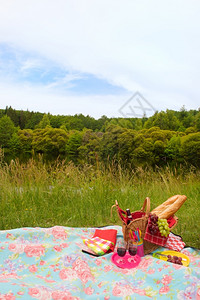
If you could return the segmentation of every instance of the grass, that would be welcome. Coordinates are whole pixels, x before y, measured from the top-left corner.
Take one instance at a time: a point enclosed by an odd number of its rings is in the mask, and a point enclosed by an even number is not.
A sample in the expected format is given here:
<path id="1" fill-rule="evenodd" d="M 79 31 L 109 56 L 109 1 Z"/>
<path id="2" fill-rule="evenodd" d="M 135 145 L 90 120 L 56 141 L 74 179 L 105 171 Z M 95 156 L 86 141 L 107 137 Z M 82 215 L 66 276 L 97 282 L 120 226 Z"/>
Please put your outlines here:
<path id="1" fill-rule="evenodd" d="M 187 196 L 187 200 L 176 214 L 179 218 L 179 222 L 173 232 L 182 236 L 185 243 L 192 247 L 200 248 L 200 212 L 199 208 L 200 200 L 200 186 L 199 182 L 200 174 L 200 170 L 188 170 L 187 172 L 182 168 L 171 170 L 168 168 L 155 170 L 138 168 L 134 170 L 124 170 L 118 165 L 111 165 L 107 168 L 100 166 L 96 167 L 88 165 L 78 167 L 71 163 L 60 162 L 56 162 L 52 165 L 45 164 L 42 159 L 39 161 L 30 160 L 25 164 L 21 164 L 17 161 L 12 161 L 10 165 L 4 164 L 0 164 L 0 209 L 1 213 L 0 222 L 0 230 L 24 227 L 48 227 L 59 225 L 73 227 L 92 227 L 117 224 L 122 225 L 114 208 L 112 218 L 111 215 L 111 208 L 116 199 L 122 209 L 130 208 L 132 211 L 139 210 L 142 206 L 146 196 L 150 197 L 152 209 L 161 204 L 171 196 L 177 194 L 183 194 Z"/>

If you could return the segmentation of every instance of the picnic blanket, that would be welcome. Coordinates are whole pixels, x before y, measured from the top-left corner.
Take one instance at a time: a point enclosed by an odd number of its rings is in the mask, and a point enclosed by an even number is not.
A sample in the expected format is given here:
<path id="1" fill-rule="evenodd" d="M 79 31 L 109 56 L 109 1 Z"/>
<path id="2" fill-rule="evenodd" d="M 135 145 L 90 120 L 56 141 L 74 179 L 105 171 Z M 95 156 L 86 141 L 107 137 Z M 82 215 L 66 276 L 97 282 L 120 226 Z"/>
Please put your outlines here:
<path id="1" fill-rule="evenodd" d="M 185 248 L 181 251 L 190 257 L 190 263 L 189 267 L 174 264 L 155 258 L 151 255 L 147 255 L 141 259 L 140 263 L 136 268 L 130 269 L 121 269 L 114 265 L 111 261 L 112 252 L 98 257 L 91 256 L 81 251 L 83 244 L 83 239 L 92 237 L 96 228 L 74 228 L 68 227 L 56 226 L 49 228 L 24 228 L 0 231 L 0 299 L 10 300 L 17 299 L 38 299 L 45 300 L 52 299 L 56 300 L 83 299 L 127 299 L 200 299 L 200 250 L 189 248 Z M 122 237 L 121 226 L 107 226 L 106 229 L 110 228 L 117 229 L 117 239 Z"/>

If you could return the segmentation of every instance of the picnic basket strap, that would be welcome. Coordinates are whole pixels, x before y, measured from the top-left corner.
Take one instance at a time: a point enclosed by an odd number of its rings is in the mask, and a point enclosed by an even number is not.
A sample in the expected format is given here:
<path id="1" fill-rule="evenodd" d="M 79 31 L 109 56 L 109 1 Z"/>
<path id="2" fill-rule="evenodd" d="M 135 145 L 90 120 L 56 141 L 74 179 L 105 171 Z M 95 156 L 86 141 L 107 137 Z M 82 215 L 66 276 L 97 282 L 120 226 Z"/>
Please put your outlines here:
<path id="1" fill-rule="evenodd" d="M 145 212 L 146 216 L 148 216 L 150 212 L 150 198 L 148 197 L 146 197 L 142 207 L 141 210 L 143 212 Z M 145 209 L 146 207 L 146 211 Z"/>
<path id="2" fill-rule="evenodd" d="M 175 222 L 174 223 L 172 226 L 171 228 L 170 226 L 170 230 L 171 232 L 173 228 L 176 227 L 176 226 L 178 222 L 178 217 L 174 215 L 173 218 Z"/>
<path id="3" fill-rule="evenodd" d="M 126 223 L 126 212 L 119 207 L 117 200 L 115 200 L 115 206 L 114 204 L 111 208 L 111 219 L 112 217 L 112 211 L 114 207 L 118 210 L 117 211 L 119 217 L 123 223 Z"/>

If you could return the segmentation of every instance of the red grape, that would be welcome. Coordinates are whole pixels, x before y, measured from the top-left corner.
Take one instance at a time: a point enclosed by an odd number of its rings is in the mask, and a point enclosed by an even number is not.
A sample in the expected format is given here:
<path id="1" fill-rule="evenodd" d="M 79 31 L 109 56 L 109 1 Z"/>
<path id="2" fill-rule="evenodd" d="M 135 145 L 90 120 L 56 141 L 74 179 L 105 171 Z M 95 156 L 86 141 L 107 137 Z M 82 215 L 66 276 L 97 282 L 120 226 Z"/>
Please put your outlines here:
<path id="1" fill-rule="evenodd" d="M 149 215 L 149 219 L 148 228 L 149 230 L 152 235 L 156 235 L 159 229 L 158 226 L 157 222 L 158 220 L 158 216 L 155 214 L 151 214 Z"/>
<path id="2" fill-rule="evenodd" d="M 182 258 L 180 257 L 168 255 L 167 257 L 168 257 L 167 261 L 173 263 L 181 265 L 183 265 L 182 262 Z"/>

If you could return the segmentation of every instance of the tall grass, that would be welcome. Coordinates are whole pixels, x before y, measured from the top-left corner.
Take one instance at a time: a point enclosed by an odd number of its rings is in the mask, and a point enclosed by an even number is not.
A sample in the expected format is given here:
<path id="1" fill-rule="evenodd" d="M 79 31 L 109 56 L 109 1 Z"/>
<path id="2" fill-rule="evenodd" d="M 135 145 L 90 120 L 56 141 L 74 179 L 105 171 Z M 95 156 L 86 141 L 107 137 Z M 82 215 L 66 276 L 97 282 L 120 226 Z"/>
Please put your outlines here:
<path id="1" fill-rule="evenodd" d="M 0 229 L 9 229 L 21 227 L 50 227 L 56 225 L 60 225 L 72 227 L 81 227 L 100 226 L 116 224 L 121 224 L 115 209 L 113 213 L 112 219 L 110 214 L 112 205 L 117 201 L 122 209 L 130 208 L 132 212 L 140 209 L 146 196 L 150 197 L 152 209 L 165 201 L 171 196 L 177 194 L 186 194 L 187 200 L 176 214 L 179 218 L 179 222 L 173 232 L 182 236 L 186 244 L 190 246 L 200 248 L 200 224 L 199 226 L 200 214 L 199 206 L 200 200 L 200 171 L 191 169 L 186 171 L 182 168 L 172 170 L 169 168 L 155 170 L 139 168 L 132 170 L 122 169 L 120 165 L 112 164 L 107 167 L 100 165 L 97 167 L 89 165 L 85 165 L 78 167 L 71 163 L 60 162 L 58 161 L 51 165 L 44 163 L 41 158 L 38 162 L 32 159 L 25 164 L 20 164 L 19 161 L 13 161 L 8 165 L 0 164 L 0 209 L 1 213 L 0 222 Z"/>

